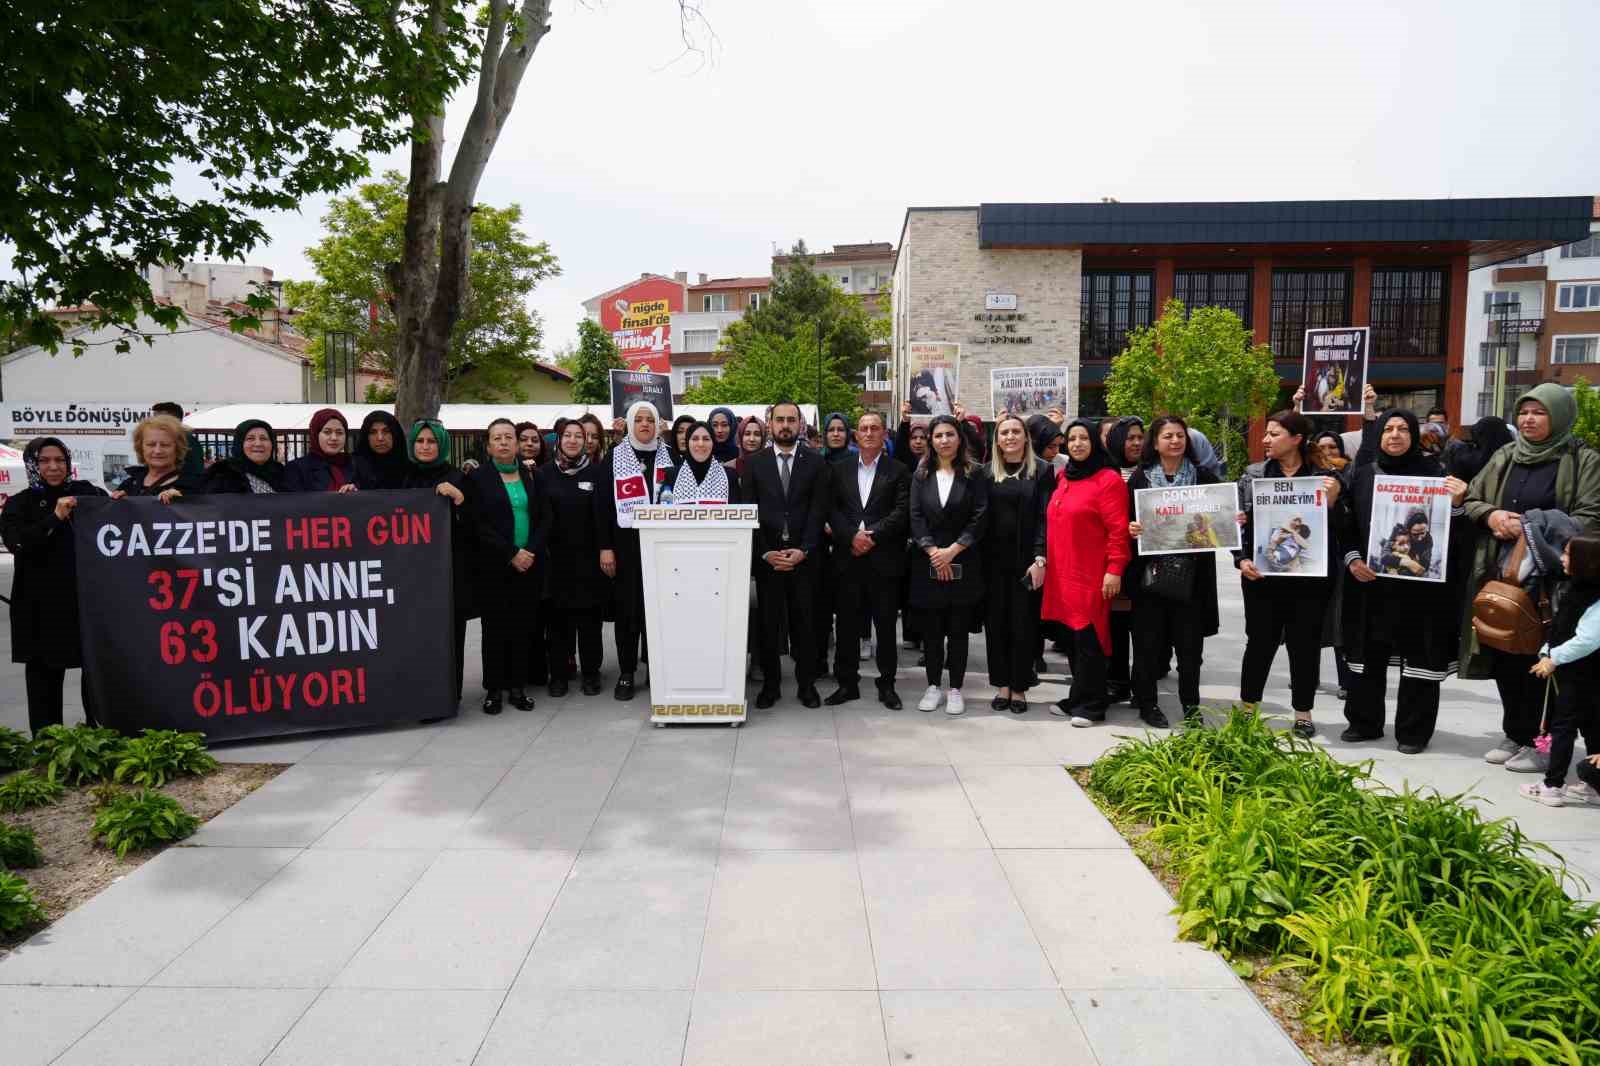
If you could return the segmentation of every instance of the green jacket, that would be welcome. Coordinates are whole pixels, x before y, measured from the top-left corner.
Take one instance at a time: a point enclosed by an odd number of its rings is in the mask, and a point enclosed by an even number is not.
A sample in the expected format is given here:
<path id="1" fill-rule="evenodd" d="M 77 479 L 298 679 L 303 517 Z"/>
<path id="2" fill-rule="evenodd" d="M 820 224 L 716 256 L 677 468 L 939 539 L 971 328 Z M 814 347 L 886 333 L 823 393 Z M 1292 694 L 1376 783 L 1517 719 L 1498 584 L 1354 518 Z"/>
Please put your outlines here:
<path id="1" fill-rule="evenodd" d="M 1464 519 L 1472 523 L 1476 533 L 1461 625 L 1460 676 L 1465 679 L 1485 679 L 1491 676 L 1492 665 L 1491 650 L 1480 649 L 1472 624 L 1472 600 L 1484 582 L 1492 578 L 1498 569 L 1499 543 L 1487 529 L 1489 515 L 1501 507 L 1500 501 L 1515 445 L 1508 444 L 1495 453 L 1470 485 L 1463 505 Z M 1590 532 L 1600 532 L 1600 453 L 1575 439 L 1560 457 L 1555 489 L 1558 507 Z"/>

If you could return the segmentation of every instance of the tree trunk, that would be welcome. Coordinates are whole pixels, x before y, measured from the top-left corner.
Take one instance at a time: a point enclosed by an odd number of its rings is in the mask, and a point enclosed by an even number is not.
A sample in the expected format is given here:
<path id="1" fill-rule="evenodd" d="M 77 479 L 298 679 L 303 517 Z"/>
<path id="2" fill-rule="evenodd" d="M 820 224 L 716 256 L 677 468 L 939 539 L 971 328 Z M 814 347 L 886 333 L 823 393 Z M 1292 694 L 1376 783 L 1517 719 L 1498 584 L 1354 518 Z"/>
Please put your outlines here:
<path id="1" fill-rule="evenodd" d="M 450 169 L 449 180 L 442 182 L 443 114 L 417 116 L 418 126 L 429 133 L 427 140 L 413 144 L 403 259 L 393 274 L 398 332 L 396 355 L 396 415 L 404 426 L 419 418 L 435 418 L 443 397 L 450 339 L 466 297 L 471 245 L 471 218 L 478 185 L 516 98 L 520 82 L 538 44 L 549 31 L 550 0 L 527 0 L 513 13 L 511 0 L 491 0 L 476 90 L 476 101 Z"/>

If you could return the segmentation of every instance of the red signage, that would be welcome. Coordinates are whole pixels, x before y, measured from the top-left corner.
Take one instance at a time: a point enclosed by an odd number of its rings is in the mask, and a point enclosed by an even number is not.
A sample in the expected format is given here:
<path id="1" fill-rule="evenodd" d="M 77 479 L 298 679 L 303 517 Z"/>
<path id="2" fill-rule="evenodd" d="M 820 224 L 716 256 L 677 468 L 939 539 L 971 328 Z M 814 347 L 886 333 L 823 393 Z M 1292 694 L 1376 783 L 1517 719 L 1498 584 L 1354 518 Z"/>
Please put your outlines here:
<path id="1" fill-rule="evenodd" d="M 684 310 L 684 285 L 669 279 L 650 278 L 641 280 L 607 296 L 600 306 L 600 325 L 611 334 L 628 369 L 663 374 L 670 372 L 671 336 L 670 315 Z"/>

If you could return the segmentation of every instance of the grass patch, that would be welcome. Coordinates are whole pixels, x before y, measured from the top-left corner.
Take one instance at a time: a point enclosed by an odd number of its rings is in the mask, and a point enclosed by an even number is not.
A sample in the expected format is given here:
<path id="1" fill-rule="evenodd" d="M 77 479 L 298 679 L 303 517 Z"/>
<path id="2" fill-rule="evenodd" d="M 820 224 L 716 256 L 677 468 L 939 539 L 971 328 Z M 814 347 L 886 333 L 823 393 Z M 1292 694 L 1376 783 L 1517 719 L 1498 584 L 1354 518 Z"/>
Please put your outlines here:
<path id="1" fill-rule="evenodd" d="M 1150 827 L 1136 838 L 1144 858 L 1158 860 L 1174 888 L 1181 936 L 1214 948 L 1247 968 L 1251 960 L 1266 960 L 1266 974 L 1287 973 L 1296 977 L 1306 1026 L 1321 1039 L 1387 1044 L 1391 1061 L 1466 1064 L 1495 1062 L 1576 1063 L 1600 1061 L 1600 942 L 1590 935 L 1600 908 L 1572 901 L 1540 858 L 1559 863 L 1547 849 L 1525 837 L 1509 819 L 1488 821 L 1458 797 L 1390 790 L 1373 781 L 1369 765 L 1347 766 L 1305 742 L 1237 710 L 1221 728 L 1126 742 L 1099 759 L 1088 774 L 1088 786 L 1121 827 Z"/>

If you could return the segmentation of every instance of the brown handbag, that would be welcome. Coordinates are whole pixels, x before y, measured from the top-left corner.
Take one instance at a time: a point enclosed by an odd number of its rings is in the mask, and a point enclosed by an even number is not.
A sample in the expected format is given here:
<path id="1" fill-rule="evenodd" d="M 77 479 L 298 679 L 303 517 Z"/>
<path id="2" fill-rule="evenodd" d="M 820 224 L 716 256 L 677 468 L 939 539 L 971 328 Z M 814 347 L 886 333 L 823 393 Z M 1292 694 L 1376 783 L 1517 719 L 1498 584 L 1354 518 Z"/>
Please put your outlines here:
<path id="1" fill-rule="evenodd" d="M 1517 581 L 1517 575 L 1527 550 L 1525 540 L 1519 536 L 1500 578 L 1486 581 L 1472 600 L 1472 627 L 1481 646 L 1516 655 L 1535 655 L 1546 642 L 1550 616 L 1549 598 L 1542 590 L 1537 604 Z"/>

